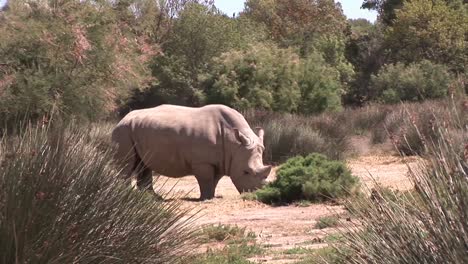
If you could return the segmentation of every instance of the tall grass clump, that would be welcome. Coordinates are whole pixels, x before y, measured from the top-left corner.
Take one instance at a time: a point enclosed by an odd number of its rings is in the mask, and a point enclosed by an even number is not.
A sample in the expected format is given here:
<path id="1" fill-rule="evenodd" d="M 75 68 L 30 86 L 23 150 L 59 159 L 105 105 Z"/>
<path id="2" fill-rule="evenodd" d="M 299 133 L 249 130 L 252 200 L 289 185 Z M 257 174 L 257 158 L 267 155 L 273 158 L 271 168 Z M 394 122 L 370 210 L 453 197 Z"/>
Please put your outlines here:
<path id="1" fill-rule="evenodd" d="M 444 130 L 451 133 L 463 133 L 464 128 L 468 123 L 467 115 L 468 111 L 464 106 L 464 101 L 447 101 L 429 101 L 418 104 L 403 104 L 394 111 L 389 117 L 384 124 L 384 128 L 386 133 L 391 139 L 397 150 L 404 155 L 412 155 L 423 154 L 427 151 L 428 143 L 438 140 L 441 135 L 439 131 Z"/>
<path id="2" fill-rule="evenodd" d="M 435 137 L 425 143 L 427 150 L 419 167 L 410 170 L 409 177 L 414 185 L 414 190 L 404 194 L 397 192 L 389 193 L 387 189 L 376 188 L 370 197 L 363 197 L 350 201 L 348 207 L 356 219 L 355 223 L 344 234 L 343 244 L 338 249 L 341 255 L 347 259 L 347 263 L 468 263 L 467 245 L 468 241 L 468 126 L 464 125 L 455 135 L 451 129 L 439 124 L 434 129 Z M 443 120 L 439 122 L 453 122 L 462 125 L 466 116 L 460 116 L 459 112 L 453 111 L 451 120 Z"/>
<path id="3" fill-rule="evenodd" d="M 176 263 L 186 257 L 194 238 L 190 229 L 191 218 L 186 210 L 181 210 L 180 203 L 159 201 L 144 193 L 133 190 L 119 178 L 119 170 L 112 164 L 112 152 L 108 150 L 98 149 L 96 141 L 88 136 L 88 131 L 72 127 L 55 126 L 44 128 L 28 127 L 17 136 L 3 137 L 0 142 L 0 263 Z"/>
<path id="4" fill-rule="evenodd" d="M 252 127 L 262 127 L 265 131 L 265 159 L 269 162 L 280 163 L 285 161 L 289 158 L 299 155 L 305 156 L 311 153 L 321 153 L 332 159 L 342 159 L 348 149 L 348 137 L 346 129 L 338 124 L 338 119 L 332 114 L 324 114 L 316 116 L 307 116 L 258 111 L 246 111 L 244 115 Z"/>

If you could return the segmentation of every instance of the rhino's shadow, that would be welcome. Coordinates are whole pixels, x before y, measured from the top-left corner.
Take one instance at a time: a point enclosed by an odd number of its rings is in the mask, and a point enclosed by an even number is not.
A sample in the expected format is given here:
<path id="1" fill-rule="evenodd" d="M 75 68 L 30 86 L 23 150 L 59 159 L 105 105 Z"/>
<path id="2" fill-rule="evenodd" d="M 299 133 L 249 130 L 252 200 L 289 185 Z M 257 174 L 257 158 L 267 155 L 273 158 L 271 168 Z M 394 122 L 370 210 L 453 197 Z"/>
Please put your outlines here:
<path id="1" fill-rule="evenodd" d="M 169 202 L 177 200 L 180 200 L 188 202 L 209 202 L 214 200 L 215 199 L 221 199 L 224 197 L 222 196 L 215 196 L 215 198 L 210 200 L 203 200 L 199 198 L 187 197 L 177 197 L 165 198 L 164 200 L 165 202 Z"/>

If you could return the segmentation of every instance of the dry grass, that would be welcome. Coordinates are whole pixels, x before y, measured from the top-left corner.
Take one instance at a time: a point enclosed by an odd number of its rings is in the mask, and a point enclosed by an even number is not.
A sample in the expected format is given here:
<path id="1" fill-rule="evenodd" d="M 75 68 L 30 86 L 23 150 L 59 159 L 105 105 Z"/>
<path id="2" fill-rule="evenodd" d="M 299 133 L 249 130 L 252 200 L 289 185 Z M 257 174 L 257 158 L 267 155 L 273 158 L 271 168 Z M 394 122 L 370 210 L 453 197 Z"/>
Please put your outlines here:
<path id="1" fill-rule="evenodd" d="M 410 171 L 409 176 L 415 187 L 413 191 L 401 193 L 378 187 L 373 191 L 371 197 L 360 197 L 349 202 L 348 207 L 356 220 L 343 235 L 343 242 L 337 249 L 342 257 L 349 263 L 468 263 L 467 251 L 468 239 L 468 153 L 468 137 L 459 137 L 450 132 L 453 127 L 460 127 L 460 133 L 466 134 L 468 128 L 459 117 L 459 113 L 452 109 L 451 118 L 442 120 L 435 119 L 435 122 L 454 123 L 449 128 L 440 123 L 434 124 L 433 135 L 430 139 L 422 138 L 426 151 L 424 155 L 426 162 L 421 164 L 420 168 Z M 465 148 L 465 152 L 459 150 L 461 145 Z M 424 131 L 416 126 L 415 131 Z"/>
<path id="2" fill-rule="evenodd" d="M 5 137 L 0 140 L 0 243 L 0 263 L 176 263 L 188 256 L 187 252 L 196 247 L 190 226 L 190 216 L 187 211 L 180 209 L 180 202 L 162 202 L 148 194 L 131 190 L 128 184 L 120 180 L 119 171 L 112 163 L 110 150 L 98 149 L 95 137 L 89 137 L 88 131 L 74 127 L 63 128 L 58 126 L 43 128 L 28 127 L 16 137 Z"/>
<path id="3" fill-rule="evenodd" d="M 291 157 L 299 155 L 307 155 L 313 152 L 321 153 L 333 159 L 342 159 L 347 157 L 354 151 L 351 147 L 350 140 L 353 136 L 363 136 L 371 139 L 371 144 L 381 144 L 394 145 L 396 150 L 405 155 L 416 155 L 426 152 L 426 142 L 438 139 L 437 129 L 442 128 L 448 129 L 454 135 L 460 137 L 466 136 L 462 128 L 468 124 L 468 99 L 462 96 L 457 100 L 427 101 L 420 103 L 402 103 L 398 105 L 370 105 L 356 109 L 347 109 L 337 113 L 328 113 L 312 116 L 274 113 L 261 111 L 248 111 L 243 114 L 253 127 L 259 126 L 264 128 L 266 132 L 265 142 L 266 148 L 265 158 L 268 162 L 281 163 Z"/>

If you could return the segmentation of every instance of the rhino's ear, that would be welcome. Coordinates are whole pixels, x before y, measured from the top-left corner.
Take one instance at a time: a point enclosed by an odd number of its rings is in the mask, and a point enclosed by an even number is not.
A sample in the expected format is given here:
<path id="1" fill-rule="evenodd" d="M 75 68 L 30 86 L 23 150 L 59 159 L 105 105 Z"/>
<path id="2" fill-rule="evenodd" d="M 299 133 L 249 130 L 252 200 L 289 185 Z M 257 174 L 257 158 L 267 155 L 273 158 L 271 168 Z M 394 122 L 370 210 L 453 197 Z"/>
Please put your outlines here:
<path id="1" fill-rule="evenodd" d="M 257 134 L 262 143 L 264 142 L 264 131 L 261 127 L 257 127 L 257 132 L 258 130 Z"/>
<path id="2" fill-rule="evenodd" d="M 237 140 L 243 145 L 246 146 L 250 145 L 251 141 L 250 138 L 245 135 L 236 128 L 234 128 L 234 132 Z"/>

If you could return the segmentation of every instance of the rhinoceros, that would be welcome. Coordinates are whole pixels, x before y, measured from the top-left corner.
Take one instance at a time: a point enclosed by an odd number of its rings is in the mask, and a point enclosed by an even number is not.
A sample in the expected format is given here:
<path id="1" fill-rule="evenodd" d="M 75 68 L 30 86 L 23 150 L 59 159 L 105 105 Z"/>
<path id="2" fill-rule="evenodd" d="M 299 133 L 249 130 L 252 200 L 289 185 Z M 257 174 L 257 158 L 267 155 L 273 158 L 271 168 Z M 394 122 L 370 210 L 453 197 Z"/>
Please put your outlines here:
<path id="1" fill-rule="evenodd" d="M 223 105 L 209 105 L 197 108 L 171 105 L 162 105 L 157 107 L 132 111 L 125 116 L 112 131 L 112 141 L 117 143 L 117 159 L 124 163 L 124 175 L 129 178 L 135 173 L 137 180 L 137 188 L 143 190 L 152 190 L 152 171 L 165 176 L 177 178 L 189 175 L 194 175 L 199 184 L 201 200 L 212 199 L 219 180 L 226 175 L 230 177 L 237 190 L 241 193 L 259 188 L 263 185 L 271 170 L 271 166 L 263 165 L 262 155 L 264 150 L 264 130 L 260 128 L 256 135 L 245 119 L 238 111 Z"/>

